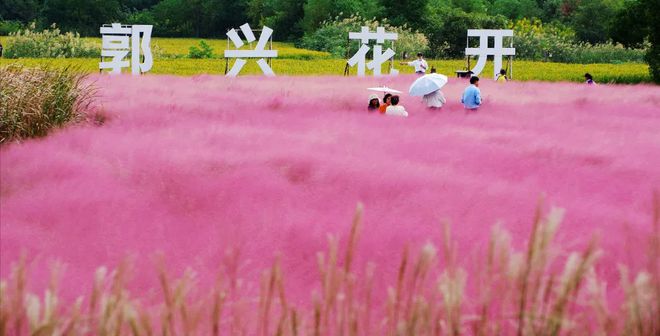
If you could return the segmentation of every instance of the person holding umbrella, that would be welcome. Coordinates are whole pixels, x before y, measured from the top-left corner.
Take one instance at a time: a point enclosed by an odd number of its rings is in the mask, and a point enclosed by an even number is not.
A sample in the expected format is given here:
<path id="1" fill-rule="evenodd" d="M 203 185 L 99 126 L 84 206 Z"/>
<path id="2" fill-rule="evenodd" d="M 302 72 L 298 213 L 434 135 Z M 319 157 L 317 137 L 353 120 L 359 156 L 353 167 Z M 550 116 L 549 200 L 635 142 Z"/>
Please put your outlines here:
<path id="1" fill-rule="evenodd" d="M 423 96 L 422 100 L 425 103 L 428 108 L 433 109 L 440 109 L 446 102 L 446 100 L 443 94 L 440 90 L 437 90 L 433 92 Z"/>
<path id="2" fill-rule="evenodd" d="M 448 80 L 447 76 L 441 74 L 434 73 L 422 76 L 415 81 L 411 86 L 408 93 L 412 96 L 420 96 L 425 104 L 430 108 L 441 108 L 446 103 L 446 99 L 440 90 L 447 84 Z"/>

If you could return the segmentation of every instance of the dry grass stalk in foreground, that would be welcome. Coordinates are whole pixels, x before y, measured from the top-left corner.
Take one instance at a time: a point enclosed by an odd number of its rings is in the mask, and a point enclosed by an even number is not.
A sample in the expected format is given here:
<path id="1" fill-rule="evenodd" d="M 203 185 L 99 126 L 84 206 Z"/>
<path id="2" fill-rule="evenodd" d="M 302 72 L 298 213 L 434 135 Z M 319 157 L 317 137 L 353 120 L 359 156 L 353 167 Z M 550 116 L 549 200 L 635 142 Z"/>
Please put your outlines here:
<path id="1" fill-rule="evenodd" d="M 14 65 L 0 68 L 0 144 L 12 140 L 44 136 L 51 130 L 72 121 L 82 120 L 84 111 L 88 110 L 93 100 L 94 90 L 90 85 L 85 83 L 85 75 L 69 68 L 59 69 L 30 69 Z"/>
<path id="2" fill-rule="evenodd" d="M 563 214 L 561 210 L 553 209 L 546 215 L 538 210 L 526 252 L 512 249 L 510 235 L 497 225 L 493 230 L 486 255 L 476 277 L 475 296 L 466 297 L 467 272 L 459 266 L 460 257 L 447 223 L 441 247 L 442 257 L 438 256 L 438 248 L 429 242 L 417 250 L 407 246 L 402 254 L 396 279 L 392 279 L 386 293 L 373 293 L 377 287 L 373 263 L 360 270 L 355 269 L 354 260 L 361 228 L 362 208 L 358 207 L 348 239 L 341 247 L 338 237 L 330 236 L 328 250 L 318 254 L 320 283 L 311 303 L 298 307 L 288 299 L 279 255 L 272 267 L 263 271 L 258 296 L 246 294 L 246 285 L 240 277 L 240 253 L 234 249 L 227 252 L 213 288 L 198 288 L 193 271 L 186 272 L 182 278 L 174 279 L 168 274 L 162 261 L 157 263 L 162 295 L 161 304 L 145 304 L 141 298 L 131 296 L 125 283 L 129 268 L 125 262 L 110 274 L 103 266 L 96 271 L 91 295 L 87 298 L 81 297 L 72 304 L 62 305 L 57 296 L 57 269 L 43 298 L 27 291 L 27 265 L 23 259 L 16 265 L 10 278 L 2 281 L 0 292 L 0 335 L 210 335 L 551 335 L 656 335 L 660 332 L 659 311 L 658 241 L 660 233 L 660 201 L 656 195 L 649 270 L 640 272 L 631 281 L 628 269 L 621 267 L 622 279 L 619 289 L 625 294 L 625 304 L 610 311 L 607 306 L 605 284 L 593 270 L 600 253 L 593 239 L 582 252 L 572 252 L 563 260 L 551 244 Z M 373 303 L 382 297 L 386 294 L 382 305 Z"/>

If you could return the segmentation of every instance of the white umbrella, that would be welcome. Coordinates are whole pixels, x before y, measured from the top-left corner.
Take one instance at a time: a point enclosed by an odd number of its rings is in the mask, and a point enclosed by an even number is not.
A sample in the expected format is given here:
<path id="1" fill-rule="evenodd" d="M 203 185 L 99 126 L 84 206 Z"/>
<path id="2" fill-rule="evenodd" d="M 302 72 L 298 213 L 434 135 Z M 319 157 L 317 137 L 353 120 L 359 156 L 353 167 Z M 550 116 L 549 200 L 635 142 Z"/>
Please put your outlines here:
<path id="1" fill-rule="evenodd" d="M 384 87 L 380 87 L 368 88 L 367 90 L 375 91 L 379 92 L 390 93 L 395 93 L 399 94 L 403 92 L 401 91 L 400 91 L 383 86 Z"/>
<path id="2" fill-rule="evenodd" d="M 442 88 L 448 81 L 448 77 L 444 75 L 440 74 L 429 74 L 421 77 L 416 80 L 411 86 L 408 93 L 412 96 L 423 96 L 429 94 Z"/>

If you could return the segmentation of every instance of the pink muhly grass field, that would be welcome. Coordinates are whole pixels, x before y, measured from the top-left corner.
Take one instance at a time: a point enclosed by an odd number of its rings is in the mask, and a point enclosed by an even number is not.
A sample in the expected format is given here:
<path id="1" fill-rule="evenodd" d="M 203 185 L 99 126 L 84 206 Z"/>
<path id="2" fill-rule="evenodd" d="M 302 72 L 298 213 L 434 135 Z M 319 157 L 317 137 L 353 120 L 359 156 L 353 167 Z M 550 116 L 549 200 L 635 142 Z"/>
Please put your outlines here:
<path id="1" fill-rule="evenodd" d="M 653 191 L 660 188 L 660 88 L 655 86 L 631 86 L 528 83 L 482 81 L 483 106 L 477 113 L 465 113 L 459 99 L 466 82 L 453 78 L 443 91 L 449 103 L 440 111 L 427 110 L 419 99 L 402 94 L 402 103 L 411 115 L 407 119 L 367 113 L 368 87 L 383 84 L 405 91 L 416 77 L 402 76 L 392 79 L 325 77 L 272 78 L 248 77 L 233 79 L 211 76 L 185 78 L 168 76 L 118 77 L 93 77 L 100 92 L 96 113 L 106 118 L 102 127 L 85 124 L 66 128 L 44 138 L 1 147 L 0 274 L 4 279 L 23 253 L 31 263 L 30 286 L 37 292 L 49 283 L 50 263 L 56 260 L 66 265 L 60 287 L 62 296 L 69 298 L 89 293 L 95 269 L 102 265 L 113 267 L 129 256 L 134 267 L 129 283 L 134 295 L 156 296 L 158 284 L 154 258 L 161 251 L 170 273 L 179 275 L 187 268 L 195 269 L 200 284 L 211 283 L 226 249 L 240 250 L 242 278 L 248 280 L 247 291 L 257 291 L 259 274 L 280 255 L 288 293 L 298 302 L 309 302 L 319 277 L 316 252 L 326 250 L 328 233 L 346 240 L 357 203 L 364 204 L 363 230 L 356 251 L 357 264 L 375 263 L 376 297 L 385 297 L 385 285 L 394 285 L 401 252 L 407 243 L 416 250 L 428 241 L 440 245 L 444 220 L 450 222 L 459 264 L 468 271 L 468 293 L 475 285 L 473 264 L 484 257 L 491 229 L 497 222 L 512 233 L 514 247 L 524 250 L 540 197 L 545 197 L 544 209 L 554 205 L 567 211 L 557 234 L 558 256 L 583 247 L 597 234 L 603 254 L 595 271 L 610 284 L 619 282 L 618 262 L 637 270 L 645 266 L 648 237 L 652 233 Z"/>

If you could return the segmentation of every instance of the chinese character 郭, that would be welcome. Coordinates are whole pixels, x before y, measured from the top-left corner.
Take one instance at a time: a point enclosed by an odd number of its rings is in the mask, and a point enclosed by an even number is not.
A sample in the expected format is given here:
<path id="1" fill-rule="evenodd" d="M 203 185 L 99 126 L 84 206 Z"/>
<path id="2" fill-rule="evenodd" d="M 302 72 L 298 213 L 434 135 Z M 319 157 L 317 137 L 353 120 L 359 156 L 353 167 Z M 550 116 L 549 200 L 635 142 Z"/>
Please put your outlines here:
<path id="1" fill-rule="evenodd" d="M 150 47 L 152 29 L 152 25 L 141 25 L 123 26 L 118 23 L 113 23 L 109 27 L 105 26 L 100 28 L 100 32 L 102 35 L 102 49 L 101 54 L 102 58 L 111 58 L 110 62 L 103 60 L 99 63 L 100 70 L 109 69 L 111 73 L 116 74 L 121 73 L 121 68 L 126 68 L 130 66 L 133 74 L 138 74 L 147 72 L 153 67 L 153 59 Z M 129 52 L 131 53 L 131 61 L 125 60 Z M 145 59 L 141 60 L 141 52 Z"/>

